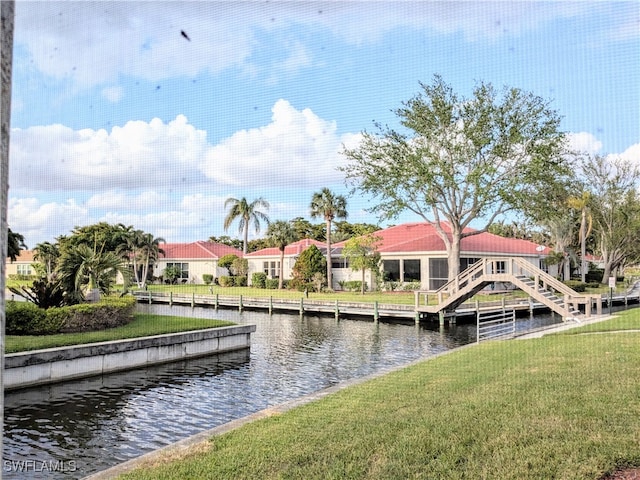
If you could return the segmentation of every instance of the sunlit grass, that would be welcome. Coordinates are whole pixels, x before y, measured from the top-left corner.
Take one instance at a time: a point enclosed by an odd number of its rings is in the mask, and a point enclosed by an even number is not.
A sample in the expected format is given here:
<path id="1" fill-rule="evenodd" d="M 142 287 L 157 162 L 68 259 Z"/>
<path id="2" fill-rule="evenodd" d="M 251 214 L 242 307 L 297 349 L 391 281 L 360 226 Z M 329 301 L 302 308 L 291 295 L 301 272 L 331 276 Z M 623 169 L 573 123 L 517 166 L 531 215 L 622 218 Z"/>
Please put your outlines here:
<path id="1" fill-rule="evenodd" d="M 186 331 L 227 326 L 235 324 L 228 321 L 144 314 L 136 314 L 132 322 L 123 326 L 98 331 L 35 336 L 25 336 L 7 335 L 5 339 L 5 352 L 9 353 L 98 342 L 118 340 Z"/>
<path id="2" fill-rule="evenodd" d="M 640 465 L 640 396 L 637 389 L 640 376 L 640 333 L 585 335 L 556 335 L 530 340 L 497 341 L 471 346 L 347 389 L 291 411 L 250 424 L 197 446 L 192 454 L 170 463 L 159 461 L 124 476 L 129 479 L 237 478 L 374 479 L 404 478 L 473 479 L 596 479 L 622 465 Z M 631 310 L 612 323 L 617 330 L 639 316 Z M 606 322 L 593 325 L 603 331 L 609 329 Z"/>

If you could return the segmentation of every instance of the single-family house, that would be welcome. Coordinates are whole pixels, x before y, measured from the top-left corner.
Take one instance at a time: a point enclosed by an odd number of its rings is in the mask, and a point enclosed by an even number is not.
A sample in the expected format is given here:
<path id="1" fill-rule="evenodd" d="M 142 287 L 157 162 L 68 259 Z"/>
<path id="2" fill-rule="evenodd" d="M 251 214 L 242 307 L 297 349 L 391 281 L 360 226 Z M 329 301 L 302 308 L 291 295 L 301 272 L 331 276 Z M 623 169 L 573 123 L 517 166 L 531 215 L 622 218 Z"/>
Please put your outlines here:
<path id="1" fill-rule="evenodd" d="M 153 277 L 162 277 L 165 269 L 170 266 L 179 268 L 182 273 L 178 280 L 181 283 L 193 283 L 200 284 L 204 283 L 203 274 L 209 274 L 216 278 L 228 274 L 227 268 L 217 266 L 219 259 L 226 255 L 232 254 L 242 258 L 242 251 L 224 244 L 204 241 L 198 241 L 190 243 L 172 243 L 160 244 L 160 248 L 165 252 L 154 262 Z"/>
<path id="2" fill-rule="evenodd" d="M 423 222 L 403 224 L 377 231 L 373 234 L 381 238 L 377 248 L 381 256 L 384 279 L 397 282 L 419 282 L 422 289 L 434 290 L 446 283 L 448 274 L 448 259 L 444 243 L 433 226 Z M 461 271 L 482 258 L 511 257 L 524 258 L 536 267 L 549 271 L 543 260 L 552 252 L 549 248 L 526 240 L 501 237 L 487 232 L 483 232 L 463 238 L 461 242 Z M 332 272 L 334 289 L 340 289 L 340 281 L 361 280 L 362 276 L 361 272 L 353 271 L 349 266 L 349 259 L 343 256 L 342 251 L 345 241 L 332 245 Z M 244 256 L 249 260 L 249 272 L 264 271 L 271 277 L 278 277 L 280 250 L 271 248 L 257 251 Z M 313 242 L 326 256 L 326 247 L 324 243 L 306 239 L 292 244 L 285 249 L 284 279 L 291 278 L 291 271 L 299 254 Z M 365 280 L 370 286 L 374 284 L 370 272 L 365 272 Z M 465 232 L 473 232 L 472 228 L 467 228 Z M 448 229 L 448 225 L 443 224 L 443 228 Z"/>
<path id="3" fill-rule="evenodd" d="M 33 267 L 34 259 L 34 250 L 20 250 L 19 254 L 15 261 L 13 261 L 9 258 L 6 259 L 5 267 L 6 277 L 11 278 L 14 276 L 28 276 L 36 274 Z"/>
<path id="4" fill-rule="evenodd" d="M 283 266 L 280 265 L 281 251 L 276 247 L 270 247 L 246 254 L 244 257 L 248 260 L 249 268 L 249 282 L 251 282 L 252 273 L 263 272 L 267 275 L 267 278 L 279 278 L 282 270 L 285 279 L 293 278 L 292 271 L 298 256 L 313 244 L 326 256 L 326 243 L 306 238 L 285 246 Z"/>

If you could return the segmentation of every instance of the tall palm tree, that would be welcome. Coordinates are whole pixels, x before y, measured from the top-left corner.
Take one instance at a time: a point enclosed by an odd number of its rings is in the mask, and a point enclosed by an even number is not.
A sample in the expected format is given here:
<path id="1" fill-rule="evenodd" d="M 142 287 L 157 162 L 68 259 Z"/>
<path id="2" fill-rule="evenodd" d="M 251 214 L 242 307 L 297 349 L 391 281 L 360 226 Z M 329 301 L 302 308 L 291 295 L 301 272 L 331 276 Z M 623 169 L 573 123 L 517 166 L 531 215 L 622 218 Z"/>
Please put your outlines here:
<path id="1" fill-rule="evenodd" d="M 314 193 L 310 206 L 311 214 L 312 218 L 323 217 L 326 223 L 327 265 L 327 284 L 329 289 L 332 289 L 331 240 L 331 229 L 332 221 L 336 218 L 346 219 L 347 215 L 346 206 L 346 199 L 341 195 L 334 195 L 332 191 L 325 187 L 319 192 Z"/>
<path id="2" fill-rule="evenodd" d="M 60 252 L 57 244 L 52 244 L 49 242 L 44 242 L 36 245 L 34 249 L 34 260 L 43 265 L 46 277 L 49 281 L 52 279 L 60 254 Z"/>
<path id="3" fill-rule="evenodd" d="M 592 227 L 593 219 L 589 208 L 591 199 L 591 195 L 588 191 L 584 191 L 581 196 L 568 198 L 568 203 L 569 207 L 581 212 L 581 218 L 579 236 L 581 251 L 581 280 L 584 284 L 586 280 L 586 275 L 588 268 L 586 258 L 586 238 L 590 235 Z"/>
<path id="4" fill-rule="evenodd" d="M 165 254 L 164 250 L 160 248 L 160 243 L 166 243 L 165 239 L 158 237 L 154 237 L 150 232 L 142 235 L 140 243 L 138 245 L 138 256 L 139 254 L 142 269 L 141 280 L 141 288 L 145 288 L 150 265 L 156 261 L 160 256 Z"/>
<path id="5" fill-rule="evenodd" d="M 260 220 L 269 224 L 269 219 L 266 214 L 258 210 L 259 207 L 269 210 L 269 203 L 261 197 L 249 203 L 244 196 L 241 200 L 231 197 L 225 201 L 225 208 L 230 208 L 224 220 L 224 230 L 227 231 L 230 225 L 237 219 L 239 219 L 239 229 L 243 234 L 243 253 L 247 254 L 248 237 L 249 225 L 252 224 L 256 233 L 260 232 Z"/>
<path id="6" fill-rule="evenodd" d="M 295 230 L 290 222 L 279 220 L 269 225 L 266 233 L 269 243 L 279 249 L 280 253 L 280 266 L 278 288 L 283 289 L 284 265 L 284 253 L 286 246 L 295 241 L 297 237 Z"/>

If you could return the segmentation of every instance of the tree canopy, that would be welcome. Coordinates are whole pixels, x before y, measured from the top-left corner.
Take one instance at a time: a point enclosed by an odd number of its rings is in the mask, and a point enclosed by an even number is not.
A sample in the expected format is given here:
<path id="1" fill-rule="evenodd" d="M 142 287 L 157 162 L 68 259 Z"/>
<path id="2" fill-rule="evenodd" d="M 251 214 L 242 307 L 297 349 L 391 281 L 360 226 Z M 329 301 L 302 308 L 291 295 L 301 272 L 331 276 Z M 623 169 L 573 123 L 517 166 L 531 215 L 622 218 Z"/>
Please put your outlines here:
<path id="1" fill-rule="evenodd" d="M 495 220 L 508 211 L 519 210 L 534 218 L 544 217 L 550 201 L 564 194 L 569 171 L 566 160 L 565 136 L 559 129 L 560 117 L 542 97 L 514 88 L 506 87 L 499 92 L 489 83 L 479 82 L 470 98 L 461 97 L 439 76 L 435 76 L 431 84 L 421 84 L 421 92 L 395 111 L 403 128 L 399 130 L 377 124 L 377 134 L 363 132 L 359 146 L 343 149 L 348 162 L 341 168 L 353 192 L 358 191 L 373 199 L 371 211 L 383 219 L 391 219 L 406 211 L 414 213 L 433 226 L 445 244 L 449 262 L 449 279 L 458 274 L 460 263 L 460 241 L 466 236 L 483 232 Z M 465 230 L 473 222 L 485 224 L 472 231 Z"/>
<path id="2" fill-rule="evenodd" d="M 225 232 L 233 222 L 238 220 L 239 229 L 243 234 L 243 252 L 245 255 L 248 251 L 248 231 L 251 224 L 256 232 L 260 232 L 260 222 L 262 221 L 268 224 L 269 220 L 268 216 L 263 212 L 258 209 L 260 208 L 269 209 L 269 203 L 261 197 L 249 203 L 245 197 L 238 199 L 232 197 L 225 200 L 225 208 L 230 208 L 224 220 L 224 227 Z"/>

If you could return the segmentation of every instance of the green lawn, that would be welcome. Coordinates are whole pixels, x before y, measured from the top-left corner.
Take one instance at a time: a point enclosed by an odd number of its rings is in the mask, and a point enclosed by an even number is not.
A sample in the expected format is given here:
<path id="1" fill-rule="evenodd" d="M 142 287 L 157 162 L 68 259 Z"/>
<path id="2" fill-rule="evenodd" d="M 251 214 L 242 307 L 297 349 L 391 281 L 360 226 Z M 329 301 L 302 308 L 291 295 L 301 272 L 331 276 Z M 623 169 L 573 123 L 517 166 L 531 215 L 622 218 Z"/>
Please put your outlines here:
<path id="1" fill-rule="evenodd" d="M 124 339 L 193 330 L 234 325 L 233 322 L 182 317 L 178 317 L 144 314 L 137 314 L 132 322 L 123 326 L 105 330 L 91 332 L 60 334 L 36 336 L 23 336 L 7 335 L 5 339 L 5 352 L 10 353 L 56 347 Z"/>
<path id="2" fill-rule="evenodd" d="M 257 421 L 195 447 L 171 461 L 148 465 L 123 477 L 129 479 L 174 479 L 193 478 L 240 479 L 397 479 L 412 478 L 439 479 L 597 479 L 621 466 L 640 465 L 640 332 L 577 334 L 552 335 L 537 339 L 489 342 L 464 348 L 349 388 L 283 414 Z M 617 319 L 588 326 L 587 330 L 640 329 L 638 310 L 628 310 Z"/>

